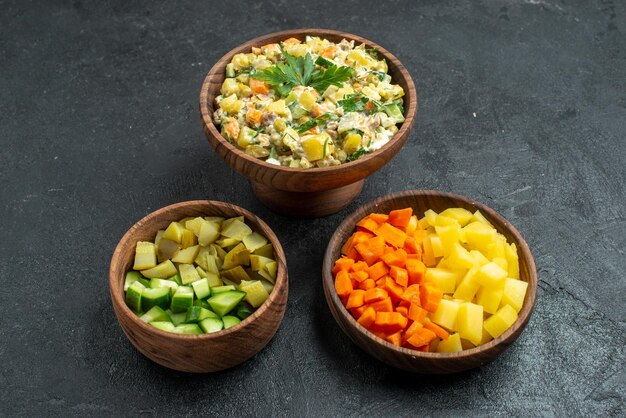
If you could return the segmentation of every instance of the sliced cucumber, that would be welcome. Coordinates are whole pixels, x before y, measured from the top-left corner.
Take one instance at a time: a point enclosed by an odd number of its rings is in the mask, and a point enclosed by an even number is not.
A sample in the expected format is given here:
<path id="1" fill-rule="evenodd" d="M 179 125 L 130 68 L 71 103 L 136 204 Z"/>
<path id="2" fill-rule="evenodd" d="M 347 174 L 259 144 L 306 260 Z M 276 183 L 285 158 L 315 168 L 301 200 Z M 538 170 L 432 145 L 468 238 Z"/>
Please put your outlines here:
<path id="1" fill-rule="evenodd" d="M 188 323 L 196 323 L 201 321 L 207 318 L 218 318 L 217 314 L 207 309 L 197 306 L 191 306 L 187 311 L 185 322 Z"/>
<path id="2" fill-rule="evenodd" d="M 135 280 L 127 289 L 125 299 L 126 303 L 131 309 L 137 313 L 141 312 L 142 302 L 142 296 L 143 292 L 147 288 L 140 282 Z"/>
<path id="3" fill-rule="evenodd" d="M 158 306 L 166 310 L 170 302 L 171 294 L 170 288 L 147 288 L 143 290 L 141 303 L 143 310 L 147 312 L 149 310 L 154 306 Z"/>
<path id="4" fill-rule="evenodd" d="M 231 327 L 240 323 L 240 319 L 234 316 L 227 315 L 222 318 L 222 320 L 224 325 L 224 329 L 227 329 Z"/>
<path id="5" fill-rule="evenodd" d="M 168 280 L 174 281 L 176 284 L 181 285 L 182 285 L 182 281 L 180 276 L 178 273 L 168 278 Z"/>
<path id="6" fill-rule="evenodd" d="M 211 333 L 219 331 L 223 329 L 223 323 L 221 319 L 217 318 L 206 318 L 199 323 L 200 328 L 206 333 Z"/>
<path id="7" fill-rule="evenodd" d="M 186 316 L 186 311 L 184 312 L 174 313 L 170 311 L 169 315 L 173 324 L 177 326 L 185 322 Z"/>
<path id="8" fill-rule="evenodd" d="M 221 286 L 218 286 L 211 288 L 211 294 L 214 295 L 215 295 L 229 291 L 236 290 L 236 287 L 233 285 L 225 285 Z"/>
<path id="9" fill-rule="evenodd" d="M 404 122 L 405 119 L 398 105 L 394 103 L 390 104 L 388 104 L 383 106 L 384 111 L 389 117 L 393 119 L 395 123 L 399 123 Z"/>
<path id="10" fill-rule="evenodd" d="M 338 64 L 331 60 L 321 56 L 318 56 L 318 57 L 315 62 L 316 65 L 319 65 L 325 68 L 327 68 L 333 66 L 338 66 L 336 65 Z"/>
<path id="11" fill-rule="evenodd" d="M 207 309 L 211 310 L 210 306 L 206 300 L 207 299 L 197 299 L 193 301 L 193 306 L 198 306 Z"/>
<path id="12" fill-rule="evenodd" d="M 253 309 L 252 308 L 248 303 L 244 302 L 240 302 L 236 307 L 231 313 L 233 313 L 242 320 L 246 318 L 252 314 L 253 313 Z"/>
<path id="13" fill-rule="evenodd" d="M 146 287 L 148 287 L 149 283 L 149 281 L 142 276 L 139 272 L 135 271 L 128 271 L 126 274 L 125 278 L 124 287 L 124 291 L 127 291 L 131 284 L 138 281 Z"/>
<path id="14" fill-rule="evenodd" d="M 295 120 L 307 115 L 308 113 L 301 105 L 297 104 L 297 101 L 289 105 L 289 110 L 290 108 L 292 114 L 292 118 Z"/>
<path id="15" fill-rule="evenodd" d="M 213 311 L 217 314 L 222 317 L 232 310 L 238 303 L 242 301 L 246 294 L 245 292 L 234 290 L 230 290 L 225 292 L 216 294 L 207 300 Z"/>
<path id="16" fill-rule="evenodd" d="M 189 307 L 193 305 L 194 292 L 192 288 L 187 286 L 179 286 L 174 294 L 172 298 L 171 303 L 170 309 L 175 313 L 182 312 L 186 312 Z"/>
<path id="17" fill-rule="evenodd" d="M 176 326 L 172 332 L 174 333 L 183 334 L 201 334 L 203 333 L 201 328 L 196 324 L 182 324 L 177 326 Z"/>
<path id="18" fill-rule="evenodd" d="M 233 78 L 235 77 L 234 63 L 228 63 L 226 66 L 225 73 L 226 77 Z"/>
<path id="19" fill-rule="evenodd" d="M 167 279 L 156 279 L 156 278 L 150 280 L 149 287 L 154 289 L 155 288 L 169 288 L 171 292 L 172 296 L 179 285 L 175 282 Z"/>
<path id="20" fill-rule="evenodd" d="M 197 298 L 202 299 L 206 298 L 211 295 L 211 290 L 209 285 L 209 281 L 205 278 L 192 282 L 192 286 Z"/>
<path id="21" fill-rule="evenodd" d="M 154 306 L 139 318 L 143 321 L 149 323 L 157 321 L 171 321 L 171 319 L 167 312 L 163 310 L 160 306 Z"/>
<path id="22" fill-rule="evenodd" d="M 166 321 L 154 321 L 149 323 L 152 326 L 158 329 L 168 332 L 174 332 L 174 331 L 176 327 L 172 322 Z"/>

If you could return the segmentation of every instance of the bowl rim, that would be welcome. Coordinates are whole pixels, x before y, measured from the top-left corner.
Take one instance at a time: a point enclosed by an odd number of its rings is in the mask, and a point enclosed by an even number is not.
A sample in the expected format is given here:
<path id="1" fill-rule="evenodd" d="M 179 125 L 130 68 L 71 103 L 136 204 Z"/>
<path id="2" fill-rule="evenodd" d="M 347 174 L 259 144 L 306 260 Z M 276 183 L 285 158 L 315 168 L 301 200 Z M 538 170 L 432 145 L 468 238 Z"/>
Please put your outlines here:
<path id="1" fill-rule="evenodd" d="M 348 321 L 350 326 L 372 342 L 404 356 L 416 358 L 450 360 L 460 360 L 471 357 L 490 350 L 506 341 L 517 332 L 524 328 L 531 316 L 535 306 L 538 282 L 535 263 L 527 243 L 512 224 L 496 211 L 484 204 L 465 196 L 443 191 L 413 189 L 388 194 L 375 199 L 362 205 L 348 216 L 342 222 L 335 230 L 324 254 L 323 267 L 322 273 L 324 285 L 329 290 L 325 293 L 330 296 L 328 303 L 332 302 L 337 308 L 337 312 Z M 493 218 L 498 222 L 494 227 L 500 232 L 501 227 L 506 228 L 515 238 L 519 244 L 518 249 L 519 256 L 527 260 L 529 272 L 528 282 L 527 299 L 519 313 L 516 321 L 500 336 L 486 343 L 473 348 L 452 353 L 443 353 L 423 352 L 394 345 L 372 333 L 360 324 L 356 320 L 345 308 L 334 289 L 334 279 L 331 270 L 335 260 L 331 258 L 335 250 L 344 242 L 334 241 L 338 231 L 346 229 L 354 230 L 356 223 L 363 217 L 358 213 L 365 212 L 370 212 L 381 204 L 393 201 L 399 198 L 417 196 L 438 196 L 461 201 L 481 211 L 488 219 Z M 337 246 L 331 248 L 331 244 L 337 244 Z"/>
<path id="2" fill-rule="evenodd" d="M 390 148 L 391 144 L 402 138 L 406 140 L 414 123 L 418 105 L 418 98 L 414 83 L 408 70 L 391 52 L 374 42 L 360 36 L 345 32 L 330 29 L 312 28 L 301 28 L 269 33 L 256 37 L 232 49 L 220 58 L 207 73 L 202 84 L 199 100 L 201 116 L 204 127 L 232 154 L 261 169 L 269 169 L 287 174 L 301 173 L 309 173 L 313 175 L 327 172 L 340 174 L 350 170 L 360 164 L 376 159 Z M 235 54 L 250 50 L 254 46 L 268 39 L 277 37 L 304 36 L 308 35 L 321 36 L 328 35 L 342 37 L 377 49 L 387 62 L 395 66 L 407 85 L 410 96 L 405 112 L 405 120 L 397 131 L 387 143 L 380 148 L 356 160 L 338 165 L 326 167 L 294 168 L 270 164 L 263 160 L 249 156 L 229 142 L 217 129 L 211 117 L 213 112 L 209 110 L 209 94 L 213 80 L 223 76 L 218 71 L 218 67 L 229 62 Z"/>
<path id="3" fill-rule="evenodd" d="M 225 202 L 212 200 L 190 200 L 176 203 L 160 208 L 146 215 L 130 227 L 117 244 L 111 259 L 109 271 L 109 288 L 112 301 L 120 310 L 118 314 L 123 314 L 131 320 L 138 327 L 149 333 L 153 333 L 157 336 L 178 340 L 197 341 L 204 340 L 209 341 L 224 337 L 237 332 L 257 321 L 276 301 L 283 288 L 288 288 L 288 273 L 285 253 L 278 238 L 270 227 L 263 220 L 246 209 L 236 205 Z M 148 222 L 168 215 L 179 209 L 191 208 L 196 206 L 202 210 L 213 208 L 233 210 L 246 219 L 258 224 L 264 231 L 260 231 L 255 227 L 255 231 L 261 233 L 272 243 L 276 260 L 278 264 L 277 276 L 274 287 L 267 300 L 249 316 L 234 326 L 212 333 L 204 334 L 176 334 L 158 329 L 141 320 L 139 316 L 126 305 L 124 298 L 123 280 L 124 276 L 120 277 L 115 275 L 115 270 L 126 272 L 123 265 L 122 247 L 131 241 L 135 232 L 145 227 Z M 208 212 L 205 216 L 212 216 Z"/>

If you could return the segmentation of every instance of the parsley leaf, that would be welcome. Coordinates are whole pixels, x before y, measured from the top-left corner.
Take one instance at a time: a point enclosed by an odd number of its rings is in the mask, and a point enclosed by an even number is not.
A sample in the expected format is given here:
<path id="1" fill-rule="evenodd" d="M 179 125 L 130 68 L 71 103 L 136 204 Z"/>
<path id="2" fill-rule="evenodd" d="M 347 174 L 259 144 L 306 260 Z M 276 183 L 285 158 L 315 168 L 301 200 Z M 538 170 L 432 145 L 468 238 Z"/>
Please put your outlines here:
<path id="1" fill-rule="evenodd" d="M 381 81 L 385 81 L 387 79 L 388 75 L 388 74 L 385 73 L 380 71 L 377 71 L 371 70 L 367 72 L 374 75 Z"/>
<path id="2" fill-rule="evenodd" d="M 280 96 L 286 96 L 292 88 L 299 85 L 314 87 L 318 92 L 322 93 L 331 85 L 341 86 L 343 82 L 347 81 L 354 75 L 354 69 L 350 67 L 344 66 L 328 65 L 326 69 L 322 70 L 317 70 L 309 52 L 303 57 L 297 57 L 290 54 L 283 50 L 282 52 L 286 62 L 279 63 L 264 70 L 250 75 L 253 78 L 261 80 L 274 87 L 276 93 Z"/>
<path id="3" fill-rule="evenodd" d="M 370 152 L 365 149 L 361 147 L 359 147 L 354 153 L 350 155 L 346 158 L 346 162 L 349 162 L 354 161 L 358 159 L 364 155 L 368 154 Z"/>
<path id="4" fill-rule="evenodd" d="M 330 113 L 326 113 L 317 117 L 318 118 L 311 119 L 303 124 L 296 128 L 296 131 L 300 134 L 304 133 L 314 127 L 319 125 L 323 125 L 327 123 L 334 115 Z"/>
<path id="5" fill-rule="evenodd" d="M 369 99 L 358 92 L 357 94 L 347 95 L 346 98 L 337 101 L 337 104 L 343 108 L 345 112 L 363 112 L 366 104 L 368 103 Z"/>

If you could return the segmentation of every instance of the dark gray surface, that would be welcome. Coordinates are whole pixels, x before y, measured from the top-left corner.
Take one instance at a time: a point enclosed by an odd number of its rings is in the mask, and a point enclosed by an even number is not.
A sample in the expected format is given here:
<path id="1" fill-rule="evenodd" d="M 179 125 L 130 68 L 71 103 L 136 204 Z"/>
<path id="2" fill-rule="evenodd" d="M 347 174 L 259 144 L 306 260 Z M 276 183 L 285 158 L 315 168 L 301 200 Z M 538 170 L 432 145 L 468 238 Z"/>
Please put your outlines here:
<path id="1" fill-rule="evenodd" d="M 310 415 L 583 415 L 625 415 L 626 358 L 625 201 L 626 117 L 626 7 L 624 2 L 531 0 L 464 2 L 366 2 L 360 7 L 337 1 L 260 3 L 256 2 L 33 2 L 0 0 L 0 224 L 1 330 L 0 415 Z M 470 196 L 498 210 L 520 230 L 534 253 L 540 284 L 535 313 L 521 338 L 498 360 L 477 370 L 446 377 L 421 377 L 393 370 L 365 355 L 342 334 L 325 305 L 319 271 L 328 236 L 348 213 L 376 196 L 412 188 L 442 189 Z M 416 126 L 403 150 L 392 162 L 369 178 L 360 197 L 346 210 L 327 218 L 301 221 L 274 214 L 255 200 L 244 178 L 232 172 L 211 150 L 200 128 L 197 100 L 204 75 L 223 54 L 243 41 L 271 31 L 310 26 L 332 28 L 363 35 L 392 51 L 410 70 L 421 98 Z M 107 274 L 111 252 L 127 228 L 148 212 L 171 203 L 197 198 L 229 201 L 256 212 L 273 227 L 287 252 L 290 274 L 290 297 L 284 323 L 265 350 L 238 368 L 212 375 L 190 375 L 169 371 L 145 359 L 127 341 L 115 319 L 108 295 Z"/>

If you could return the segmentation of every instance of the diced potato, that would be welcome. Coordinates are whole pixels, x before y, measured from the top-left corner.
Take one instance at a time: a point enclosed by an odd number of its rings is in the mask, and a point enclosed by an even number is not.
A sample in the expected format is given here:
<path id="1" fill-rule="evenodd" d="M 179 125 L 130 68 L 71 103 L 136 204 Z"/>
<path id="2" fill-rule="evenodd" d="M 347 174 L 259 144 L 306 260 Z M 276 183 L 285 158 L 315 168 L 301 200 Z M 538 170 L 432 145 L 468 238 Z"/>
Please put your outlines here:
<path id="1" fill-rule="evenodd" d="M 233 56 L 233 57 L 231 61 L 236 71 L 243 70 L 249 68 L 251 64 L 251 60 L 249 54 L 240 53 Z"/>
<path id="2" fill-rule="evenodd" d="M 461 208 L 448 208 L 439 214 L 439 216 L 443 216 L 454 219 L 458 222 L 461 227 L 465 226 L 469 222 L 472 217 L 472 213 L 465 209 Z"/>
<path id="3" fill-rule="evenodd" d="M 425 280 L 433 283 L 445 293 L 454 293 L 456 285 L 457 275 L 455 272 L 448 270 L 440 268 L 427 268 L 425 276 Z"/>
<path id="4" fill-rule="evenodd" d="M 243 283 L 239 286 L 239 290 L 246 292 L 246 296 L 245 299 L 252 307 L 257 308 L 262 305 L 269 296 L 269 294 L 261 282 L 262 281 L 254 281 L 244 284 Z"/>
<path id="5" fill-rule="evenodd" d="M 237 138 L 237 146 L 244 149 L 253 142 L 256 131 L 246 126 L 243 126 L 241 130 L 240 128 L 239 134 Z"/>
<path id="6" fill-rule="evenodd" d="M 497 257 L 498 258 L 505 258 L 505 251 L 504 247 L 507 246 L 506 239 L 504 236 L 497 234 L 494 241 L 490 243 L 487 247 L 487 252 L 486 257 L 492 260 Z"/>
<path id="7" fill-rule="evenodd" d="M 478 209 L 473 215 L 471 219 L 470 218 L 470 222 L 479 222 L 484 224 L 493 228 L 493 226 L 484 216 Z"/>
<path id="8" fill-rule="evenodd" d="M 310 112 L 313 105 L 316 101 L 316 98 L 310 91 L 306 90 L 300 95 L 299 100 L 300 105 L 306 110 Z"/>
<path id="9" fill-rule="evenodd" d="M 305 139 L 300 143 L 308 160 L 311 161 L 317 161 L 322 159 L 334 152 L 334 145 L 331 140 L 329 135 L 325 132 L 320 134 L 311 136 Z"/>
<path id="10" fill-rule="evenodd" d="M 501 302 L 501 306 L 510 305 L 516 312 L 520 311 L 523 305 L 524 300 L 528 285 L 528 283 L 524 281 L 510 278 L 507 278 L 504 285 L 503 294 Z"/>
<path id="11" fill-rule="evenodd" d="M 496 239 L 497 234 L 496 230 L 484 224 L 477 222 L 466 225 L 463 229 L 464 242 L 467 243 L 470 249 L 475 249 L 480 251 L 484 254 L 488 254 L 489 245 L 493 243 Z"/>
<path id="12" fill-rule="evenodd" d="M 180 244 L 182 239 L 182 235 L 184 227 L 178 222 L 171 222 L 163 234 L 162 239 L 167 239 L 175 242 Z"/>
<path id="13" fill-rule="evenodd" d="M 511 278 L 519 278 L 519 260 L 517 252 L 517 248 L 515 244 L 511 243 L 510 245 L 505 245 L 504 250 L 506 259 L 508 263 L 508 276 Z"/>
<path id="14" fill-rule="evenodd" d="M 173 255 L 171 259 L 174 262 L 179 263 L 192 264 L 196 258 L 200 247 L 197 245 L 183 249 L 177 250 Z"/>
<path id="15" fill-rule="evenodd" d="M 437 213 L 431 209 L 428 209 L 424 214 L 428 226 L 434 227 L 436 225 Z"/>
<path id="16" fill-rule="evenodd" d="M 426 236 L 426 237 L 423 242 L 424 251 L 422 260 L 427 267 L 431 267 L 435 265 L 436 263 L 434 252 L 431 242 L 430 236 Z"/>
<path id="17" fill-rule="evenodd" d="M 244 102 L 237 99 L 237 95 L 233 94 L 224 98 L 219 105 L 222 110 L 227 113 L 232 114 L 239 112 L 244 106 Z"/>
<path id="18" fill-rule="evenodd" d="M 451 226 L 453 225 L 460 226 L 458 221 L 456 219 L 442 215 L 443 214 L 438 214 L 435 218 L 435 226 Z"/>
<path id="19" fill-rule="evenodd" d="M 459 333 L 456 333 L 449 336 L 447 340 L 440 341 L 437 347 L 436 352 L 443 353 L 447 353 L 458 352 L 462 350 L 461 338 Z"/>
<path id="20" fill-rule="evenodd" d="M 219 227 L 216 223 L 203 220 L 199 232 L 198 239 L 198 243 L 203 246 L 207 245 L 214 242 L 219 236 Z"/>
<path id="21" fill-rule="evenodd" d="M 449 300 L 443 299 L 442 298 L 437 309 L 430 317 L 431 321 L 450 330 L 454 330 L 455 328 L 459 306 L 460 305 L 455 302 Z"/>
<path id="22" fill-rule="evenodd" d="M 157 266 L 156 248 L 153 242 L 148 242 L 140 241 L 136 243 L 134 263 L 133 269 L 138 270 L 143 270 Z"/>
<path id="23" fill-rule="evenodd" d="M 178 273 L 177 269 L 171 260 L 167 260 L 152 268 L 145 270 L 139 271 L 143 276 L 149 278 L 154 278 L 165 279 L 173 276 Z"/>
<path id="24" fill-rule="evenodd" d="M 474 267 L 469 270 L 465 275 L 456 289 L 453 296 L 455 299 L 459 299 L 467 301 L 472 301 L 480 286 L 474 279 L 478 271 L 478 267 Z"/>
<path id="25" fill-rule="evenodd" d="M 481 285 L 488 288 L 502 288 L 504 284 L 504 280 L 507 276 L 507 271 L 494 262 L 491 262 L 481 267 L 480 267 L 476 276 L 476 281 Z"/>
<path id="26" fill-rule="evenodd" d="M 300 137 L 298 133 L 292 128 L 289 128 L 285 129 L 284 133 L 281 139 L 283 144 L 287 147 L 294 151 L 298 149 L 298 141 Z"/>
<path id="27" fill-rule="evenodd" d="M 436 258 L 444 256 L 444 252 L 442 243 L 441 239 L 438 235 L 434 234 L 433 234 L 427 237 L 427 240 L 431 241 L 430 242 L 430 246 L 432 249 L 433 256 Z"/>
<path id="28" fill-rule="evenodd" d="M 178 268 L 181 280 L 184 285 L 189 284 L 201 279 L 195 267 L 191 264 L 179 264 Z"/>
<path id="29" fill-rule="evenodd" d="M 347 155 L 350 155 L 357 151 L 361 145 L 362 137 L 359 133 L 351 133 L 345 136 L 343 145 L 343 149 Z"/>
<path id="30" fill-rule="evenodd" d="M 508 272 L 508 263 L 506 259 L 502 257 L 495 257 L 491 260 L 496 264 L 499 265 L 502 269 Z"/>
<path id="31" fill-rule="evenodd" d="M 223 226 L 221 233 L 224 237 L 231 238 L 240 241 L 245 237 L 252 233 L 252 229 L 242 220 L 236 220 Z"/>
<path id="32" fill-rule="evenodd" d="M 475 260 L 469 252 L 458 242 L 454 242 L 446 260 L 449 266 L 454 265 L 456 268 L 469 269 L 476 266 L 477 264 Z"/>
<path id="33" fill-rule="evenodd" d="M 472 250 L 471 249 L 470 254 L 475 261 L 475 266 L 480 267 L 484 265 L 489 263 L 490 260 L 483 255 L 480 251 L 476 250 Z"/>
<path id="34" fill-rule="evenodd" d="M 478 292 L 476 298 L 477 304 L 482 305 L 485 312 L 493 314 L 497 311 L 501 301 L 503 294 L 503 288 L 491 288 L 481 287 Z"/>
<path id="35" fill-rule="evenodd" d="M 510 305 L 506 305 L 501 308 L 493 315 L 489 318 L 485 320 L 484 325 L 485 330 L 494 338 L 496 338 L 503 334 L 517 319 L 518 315 L 514 308 L 513 309 Z"/>
<path id="36" fill-rule="evenodd" d="M 257 232 L 252 233 L 247 235 L 242 238 L 243 243 L 250 252 L 254 251 L 259 248 L 267 244 L 267 239 Z"/>
<path id="37" fill-rule="evenodd" d="M 287 107 L 285 102 L 286 101 L 282 99 L 270 103 L 266 108 L 267 113 L 268 112 L 273 112 L 280 116 L 284 116 L 287 115 Z"/>
<path id="38" fill-rule="evenodd" d="M 475 345 L 479 345 L 482 338 L 483 324 L 483 306 L 467 302 L 464 303 L 460 304 L 457 317 L 457 324 L 456 324 L 458 332 L 462 338 L 468 340 Z"/>
<path id="39" fill-rule="evenodd" d="M 226 78 L 223 83 L 221 89 L 221 94 L 225 96 L 230 96 L 238 93 L 239 89 L 237 81 L 233 78 Z"/>

